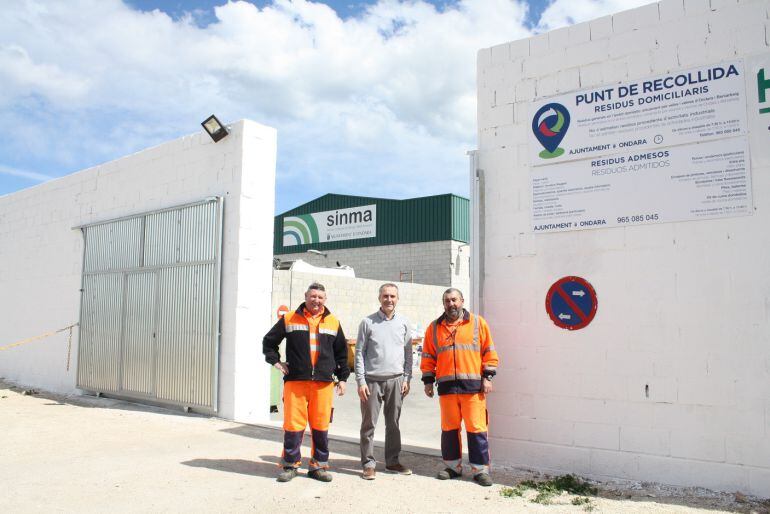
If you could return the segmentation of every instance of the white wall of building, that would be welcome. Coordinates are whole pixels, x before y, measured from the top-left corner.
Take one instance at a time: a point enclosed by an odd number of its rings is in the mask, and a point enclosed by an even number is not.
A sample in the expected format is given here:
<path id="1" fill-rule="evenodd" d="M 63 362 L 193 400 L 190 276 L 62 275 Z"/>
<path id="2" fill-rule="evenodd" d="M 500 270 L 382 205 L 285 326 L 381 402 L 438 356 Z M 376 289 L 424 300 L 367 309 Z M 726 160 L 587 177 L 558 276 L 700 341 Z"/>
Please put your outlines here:
<path id="1" fill-rule="evenodd" d="M 402 281 L 453 287 L 466 291 L 469 286 L 469 275 L 468 262 L 470 254 L 468 245 L 460 248 L 458 261 L 458 249 L 463 243 L 448 240 L 440 241 L 328 250 L 324 250 L 326 257 L 308 253 L 296 253 L 275 255 L 283 261 L 301 259 L 317 266 L 334 266 L 336 262 L 353 267 L 357 277 L 388 281 Z"/>
<path id="2" fill-rule="evenodd" d="M 224 231 L 223 236 L 219 416 L 242 421 L 263 421 L 269 418 L 269 369 L 262 365 L 260 339 L 270 326 L 276 130 L 246 120 L 232 124 L 230 136 L 215 144 L 203 131 L 0 198 L 0 347 L 78 322 L 83 248 L 82 233 L 72 227 L 192 202 L 211 196 L 224 196 Z M 77 333 L 75 329 L 68 371 L 66 332 L 0 352 L 0 376 L 27 385 L 62 393 L 76 393 Z"/>
<path id="3" fill-rule="evenodd" d="M 311 282 L 321 282 L 327 290 L 327 306 L 339 320 L 347 339 L 355 339 L 360 321 L 366 316 L 376 311 L 380 306 L 378 301 L 379 287 L 386 282 L 394 282 L 399 288 L 398 312 L 408 318 L 417 337 L 423 337 L 425 330 L 429 324 L 443 313 L 442 296 L 446 286 L 440 286 L 382 280 L 327 275 L 322 273 L 293 272 L 288 270 L 274 270 L 273 275 L 273 321 L 277 320 L 276 312 L 281 304 L 295 310 L 304 300 L 304 293 Z"/>
<path id="4" fill-rule="evenodd" d="M 754 214 L 743 217 L 542 234 L 531 233 L 529 166 L 530 103 L 536 99 L 768 52 L 768 1 L 668 0 L 478 52 L 478 167 L 484 174 L 483 304 L 502 362 L 490 401 L 492 453 L 498 462 L 550 471 L 698 486 L 770 496 L 770 272 L 770 176 L 767 123 L 756 123 L 756 76 L 746 67 Z M 583 276 L 595 286 L 600 304 L 594 323 L 579 331 L 560 330 L 550 321 L 543 305 L 550 284 L 567 275 Z"/>

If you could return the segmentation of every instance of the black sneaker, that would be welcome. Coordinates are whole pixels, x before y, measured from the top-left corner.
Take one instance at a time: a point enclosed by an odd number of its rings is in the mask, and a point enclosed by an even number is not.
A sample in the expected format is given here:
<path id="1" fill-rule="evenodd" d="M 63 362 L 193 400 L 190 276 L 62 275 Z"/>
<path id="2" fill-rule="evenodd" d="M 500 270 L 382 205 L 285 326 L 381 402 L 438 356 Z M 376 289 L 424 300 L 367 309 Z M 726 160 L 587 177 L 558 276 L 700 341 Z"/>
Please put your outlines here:
<path id="1" fill-rule="evenodd" d="M 484 472 L 474 475 L 473 479 L 480 485 L 486 487 L 492 486 L 493 482 L 489 474 Z"/>
<path id="2" fill-rule="evenodd" d="M 437 477 L 440 480 L 445 480 L 454 479 L 460 477 L 462 474 L 450 468 L 446 468 L 438 472 Z"/>
<path id="3" fill-rule="evenodd" d="M 277 482 L 288 482 L 298 475 L 297 468 L 289 467 L 283 467 L 284 471 L 279 474 L 277 478 Z"/>
<path id="4" fill-rule="evenodd" d="M 332 475 L 323 469 L 316 469 L 308 472 L 308 477 L 322 482 L 332 482 Z"/>

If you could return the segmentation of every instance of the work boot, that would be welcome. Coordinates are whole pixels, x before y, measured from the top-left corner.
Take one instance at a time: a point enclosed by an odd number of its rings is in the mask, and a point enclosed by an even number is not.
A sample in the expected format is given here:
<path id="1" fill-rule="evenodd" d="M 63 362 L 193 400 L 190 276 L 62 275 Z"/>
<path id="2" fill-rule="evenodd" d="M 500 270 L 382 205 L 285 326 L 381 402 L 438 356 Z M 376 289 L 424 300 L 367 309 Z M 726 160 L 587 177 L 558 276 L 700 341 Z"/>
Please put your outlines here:
<path id="1" fill-rule="evenodd" d="M 366 480 L 374 480 L 376 475 L 376 472 L 374 467 L 365 467 L 363 470 L 362 478 Z"/>
<path id="2" fill-rule="evenodd" d="M 284 471 L 279 474 L 277 478 L 277 482 L 288 482 L 298 475 L 297 468 L 289 467 L 283 467 Z"/>
<path id="3" fill-rule="evenodd" d="M 397 464 L 386 466 L 386 470 L 395 473 L 403 475 L 412 475 L 412 470 L 406 467 L 399 463 Z"/>
<path id="4" fill-rule="evenodd" d="M 323 469 L 316 469 L 308 472 L 308 477 L 323 482 L 332 482 L 332 476 L 328 472 Z"/>
<path id="5" fill-rule="evenodd" d="M 473 479 L 480 485 L 486 487 L 492 486 L 493 484 L 492 480 L 489 474 L 484 472 L 474 475 Z"/>
<path id="6" fill-rule="evenodd" d="M 440 480 L 445 480 L 454 479 L 460 477 L 462 474 L 450 468 L 446 468 L 438 472 L 437 477 Z"/>

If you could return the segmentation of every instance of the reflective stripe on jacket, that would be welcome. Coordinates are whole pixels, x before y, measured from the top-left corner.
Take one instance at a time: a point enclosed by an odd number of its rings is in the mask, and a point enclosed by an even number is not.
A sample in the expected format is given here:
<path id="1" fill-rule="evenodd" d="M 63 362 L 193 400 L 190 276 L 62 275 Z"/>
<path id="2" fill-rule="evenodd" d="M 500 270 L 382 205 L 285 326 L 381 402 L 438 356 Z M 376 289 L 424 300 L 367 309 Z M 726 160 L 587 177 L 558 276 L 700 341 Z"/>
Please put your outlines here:
<path id="1" fill-rule="evenodd" d="M 425 384 L 438 383 L 438 394 L 477 393 L 482 390 L 482 377 L 490 377 L 495 375 L 498 364 L 498 357 L 487 323 L 481 316 L 475 315 L 463 309 L 462 321 L 457 325 L 451 326 L 447 325 L 445 315 L 432 322 L 425 332 L 421 365 L 422 379 Z"/>
<path id="2" fill-rule="evenodd" d="M 272 365 L 280 361 L 279 346 L 282 340 L 286 338 L 286 361 L 289 373 L 283 377 L 285 381 L 299 380 L 334 381 L 334 376 L 341 381 L 346 381 L 350 374 L 347 362 L 347 346 L 345 336 L 338 320 L 325 308 L 318 327 L 317 343 L 318 355 L 314 365 L 311 356 L 309 323 L 304 314 L 305 304 L 303 303 L 294 312 L 288 313 L 273 326 L 263 339 L 263 352 L 268 363 Z"/>

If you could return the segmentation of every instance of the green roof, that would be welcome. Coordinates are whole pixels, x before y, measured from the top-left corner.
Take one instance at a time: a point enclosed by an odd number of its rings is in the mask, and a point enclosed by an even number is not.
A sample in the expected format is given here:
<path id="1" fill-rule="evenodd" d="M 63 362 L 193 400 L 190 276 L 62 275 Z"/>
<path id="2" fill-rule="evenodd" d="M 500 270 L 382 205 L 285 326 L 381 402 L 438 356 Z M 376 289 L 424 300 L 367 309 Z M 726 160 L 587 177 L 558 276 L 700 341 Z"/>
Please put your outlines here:
<path id="1" fill-rule="evenodd" d="M 447 194 L 400 200 L 332 194 L 327 194 L 274 217 L 275 219 L 274 242 L 274 254 L 301 253 L 308 249 L 327 250 L 448 240 L 468 242 L 470 234 L 470 208 L 468 199 L 452 194 Z M 318 222 L 318 217 L 312 219 L 311 214 L 326 213 L 331 219 L 340 219 L 339 210 L 371 205 L 375 206 L 371 213 L 376 222 L 376 236 L 321 242 L 318 237 L 318 232 L 312 224 Z M 293 218 L 285 228 L 283 219 L 287 217 Z M 284 246 L 285 231 L 288 245 Z"/>

